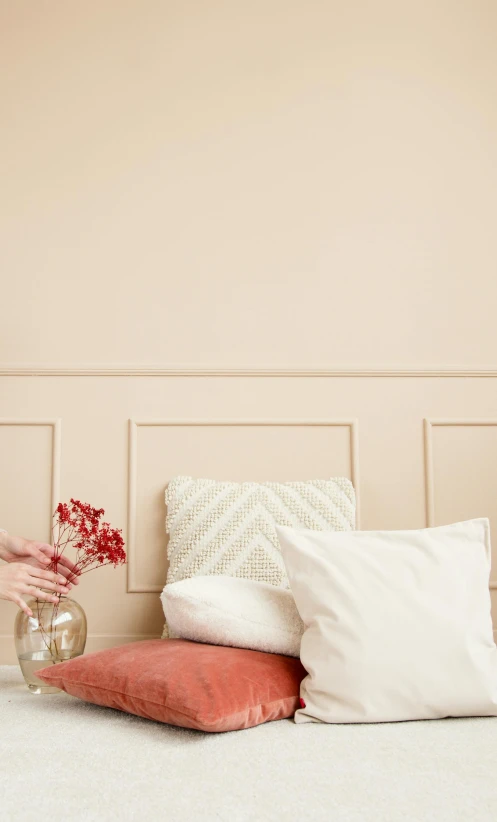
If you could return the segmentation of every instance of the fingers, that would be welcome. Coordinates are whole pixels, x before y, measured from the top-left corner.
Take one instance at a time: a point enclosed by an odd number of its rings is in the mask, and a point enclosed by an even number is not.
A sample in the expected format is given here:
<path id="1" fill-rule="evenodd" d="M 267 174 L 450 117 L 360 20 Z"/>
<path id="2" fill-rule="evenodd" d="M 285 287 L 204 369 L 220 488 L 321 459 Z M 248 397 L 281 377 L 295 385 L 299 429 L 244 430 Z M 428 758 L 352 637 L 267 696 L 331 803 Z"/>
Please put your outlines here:
<path id="1" fill-rule="evenodd" d="M 58 563 L 63 565 L 68 569 L 73 572 L 78 573 L 78 570 L 75 564 L 69 558 L 64 555 L 63 555 L 58 558 Z"/>
<path id="2" fill-rule="evenodd" d="M 13 602 L 29 617 L 33 617 L 33 613 L 31 609 L 27 606 L 26 602 L 20 597 L 13 597 Z"/>
<path id="3" fill-rule="evenodd" d="M 41 584 L 39 579 L 32 578 L 28 584 L 31 586 L 35 586 L 37 587 L 41 585 L 43 588 L 51 592 L 62 594 L 68 594 L 72 586 L 69 584 L 65 584 L 55 583 L 48 581 L 43 581 Z"/>
<path id="4" fill-rule="evenodd" d="M 27 583 L 33 585 L 39 586 L 58 593 L 68 593 L 72 586 L 63 575 L 36 568 L 27 567 Z"/>
<path id="5" fill-rule="evenodd" d="M 48 566 L 51 560 L 47 553 L 46 549 L 50 549 L 52 547 L 47 544 L 34 542 L 24 544 L 24 555 L 32 557 L 42 564 L 42 566 Z"/>
<path id="6" fill-rule="evenodd" d="M 79 579 L 76 579 L 80 572 L 76 565 L 70 559 L 65 556 L 61 556 L 58 560 L 58 567 L 59 573 L 63 574 L 71 582 L 75 584 L 79 584 Z"/>
<path id="7" fill-rule="evenodd" d="M 46 543 L 32 542 L 26 550 L 27 555 L 32 556 L 43 566 L 48 567 L 54 560 L 56 553 L 54 547 Z M 79 584 L 77 577 L 80 572 L 74 562 L 62 554 L 62 556 L 57 557 L 57 571 L 61 574 L 73 584 Z"/>
<path id="8" fill-rule="evenodd" d="M 55 553 L 55 550 L 53 546 L 47 543 L 38 542 L 34 542 L 38 547 L 46 556 L 50 558 L 50 560 L 52 559 Z"/>
<path id="9" fill-rule="evenodd" d="M 80 572 L 75 563 L 66 556 L 62 555 L 57 558 L 57 571 L 61 574 L 73 584 L 79 584 L 79 580 L 77 577 L 79 576 Z M 49 562 L 54 562 L 55 552 L 53 547 L 48 545 L 42 545 L 42 550 L 50 558 Z"/>
<path id="10" fill-rule="evenodd" d="M 34 614 L 25 601 L 26 596 L 43 601 L 58 603 L 60 594 L 66 594 L 72 586 L 64 578 L 54 573 L 39 569 L 23 563 L 11 563 L 6 567 L 7 575 L 3 574 L 3 591 L 0 589 L 0 595 L 15 602 L 29 618 Z"/>
<path id="11" fill-rule="evenodd" d="M 58 563 L 58 574 L 62 576 L 68 583 L 73 584 L 79 584 L 79 580 L 75 574 L 71 572 L 68 568 L 60 567 L 60 563 Z"/>
<path id="12" fill-rule="evenodd" d="M 30 595 L 39 600 L 55 603 L 59 603 L 59 597 L 55 596 L 48 592 L 40 589 L 35 586 L 30 586 Z"/>

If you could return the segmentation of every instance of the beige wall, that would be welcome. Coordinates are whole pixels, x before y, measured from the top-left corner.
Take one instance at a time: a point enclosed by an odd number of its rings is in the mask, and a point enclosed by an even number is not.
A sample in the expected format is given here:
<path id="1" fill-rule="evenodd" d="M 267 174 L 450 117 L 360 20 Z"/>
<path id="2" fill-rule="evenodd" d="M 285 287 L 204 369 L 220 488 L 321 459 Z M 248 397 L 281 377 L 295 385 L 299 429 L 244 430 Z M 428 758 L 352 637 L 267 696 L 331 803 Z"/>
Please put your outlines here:
<path id="1" fill-rule="evenodd" d="M 488 514 L 497 528 L 497 376 L 495 323 L 497 238 L 497 6 L 485 0 L 398 2 L 259 0 L 51 3 L 0 0 L 1 168 L 0 456 L 0 526 L 46 539 L 53 501 L 77 496 L 105 507 L 113 523 L 124 527 L 131 559 L 128 571 L 105 569 L 86 578 L 77 595 L 89 613 L 90 648 L 159 632 L 161 620 L 157 592 L 164 579 L 163 486 L 177 472 L 239 478 L 286 478 L 343 473 L 353 476 L 360 491 L 362 527 L 411 527 Z M 0 662 L 12 658 L 13 607 L 0 602 Z"/>

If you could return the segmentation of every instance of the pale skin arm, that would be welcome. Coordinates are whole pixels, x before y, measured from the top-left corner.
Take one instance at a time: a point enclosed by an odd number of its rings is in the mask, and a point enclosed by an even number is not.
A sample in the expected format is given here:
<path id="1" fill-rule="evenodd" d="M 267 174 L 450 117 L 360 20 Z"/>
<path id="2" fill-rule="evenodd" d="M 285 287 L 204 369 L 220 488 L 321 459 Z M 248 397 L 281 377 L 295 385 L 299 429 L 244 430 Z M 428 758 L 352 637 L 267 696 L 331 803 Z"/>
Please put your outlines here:
<path id="1" fill-rule="evenodd" d="M 73 562 L 65 557 L 60 557 L 58 561 L 58 574 L 47 569 L 54 555 L 54 548 L 46 543 L 29 540 L 0 531 L 0 558 L 9 564 L 0 567 L 0 599 L 11 600 L 29 616 L 33 613 L 24 600 L 35 597 L 43 601 L 58 602 L 57 594 L 67 594 L 73 584 L 79 583 Z"/>

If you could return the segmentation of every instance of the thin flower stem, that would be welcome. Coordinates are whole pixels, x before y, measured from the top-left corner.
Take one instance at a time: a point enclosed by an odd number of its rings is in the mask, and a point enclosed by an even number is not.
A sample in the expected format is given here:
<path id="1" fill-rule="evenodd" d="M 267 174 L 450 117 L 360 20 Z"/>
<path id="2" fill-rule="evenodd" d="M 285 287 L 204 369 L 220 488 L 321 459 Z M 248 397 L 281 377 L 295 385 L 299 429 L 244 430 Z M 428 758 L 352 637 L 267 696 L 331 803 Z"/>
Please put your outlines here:
<path id="1" fill-rule="evenodd" d="M 45 637 L 47 636 L 43 626 L 41 614 L 43 609 L 43 607 L 40 611 L 40 600 L 36 600 L 37 605 L 38 627 L 40 628 L 40 632 L 42 639 L 46 646 L 50 654 L 51 652 L 50 646 Z"/>

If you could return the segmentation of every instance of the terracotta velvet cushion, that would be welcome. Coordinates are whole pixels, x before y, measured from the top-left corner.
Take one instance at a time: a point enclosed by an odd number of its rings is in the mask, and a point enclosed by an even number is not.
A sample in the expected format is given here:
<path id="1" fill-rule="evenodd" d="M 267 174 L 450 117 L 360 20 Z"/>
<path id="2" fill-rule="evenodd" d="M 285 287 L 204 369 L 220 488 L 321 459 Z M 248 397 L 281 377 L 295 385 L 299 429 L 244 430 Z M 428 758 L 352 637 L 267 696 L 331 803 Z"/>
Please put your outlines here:
<path id="1" fill-rule="evenodd" d="M 280 655 L 230 647 L 201 644 L 182 639 L 156 640 L 137 642 L 82 656 L 38 671 L 37 675 L 45 682 L 83 700 L 170 724 L 211 732 L 229 731 L 247 728 L 269 721 L 293 716 L 299 704 L 300 683 L 306 673 L 298 659 Z"/>

